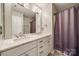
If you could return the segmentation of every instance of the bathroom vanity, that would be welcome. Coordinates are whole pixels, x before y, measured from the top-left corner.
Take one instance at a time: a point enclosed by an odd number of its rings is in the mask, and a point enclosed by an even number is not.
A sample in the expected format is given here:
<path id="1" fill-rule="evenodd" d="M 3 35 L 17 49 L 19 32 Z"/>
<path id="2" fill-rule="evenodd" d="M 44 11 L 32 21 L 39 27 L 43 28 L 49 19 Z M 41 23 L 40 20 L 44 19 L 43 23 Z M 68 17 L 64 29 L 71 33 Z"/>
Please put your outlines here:
<path id="1" fill-rule="evenodd" d="M 50 53 L 51 49 L 51 35 L 49 34 L 40 34 L 42 35 L 39 34 L 37 35 L 35 36 L 37 37 L 34 36 L 26 38 L 20 39 L 16 39 L 18 40 L 12 39 L 14 40 L 8 39 L 1 42 L 0 40 L 0 55 L 3 56 L 46 56 Z"/>
<path id="2" fill-rule="evenodd" d="M 44 16 L 49 14 L 47 13 L 46 15 L 47 10 L 45 13 L 43 13 L 44 11 L 42 7 L 41 7 L 37 4 L 31 4 L 33 3 L 28 4 L 14 3 L 12 4 L 4 3 L 0 5 L 2 6 L 1 9 L 3 10 L 1 14 L 2 20 L 1 18 L 2 23 L 1 21 L 2 26 L 0 26 L 0 36 L 3 38 L 0 38 L 0 55 L 3 56 L 47 56 L 51 51 L 53 46 L 52 41 L 53 43 L 52 38 L 52 31 L 51 33 L 49 29 L 52 27 L 50 27 L 50 23 L 47 21 L 45 20 L 50 20 L 50 17 L 48 16 Z M 25 6 L 28 5 L 30 6 Z"/>

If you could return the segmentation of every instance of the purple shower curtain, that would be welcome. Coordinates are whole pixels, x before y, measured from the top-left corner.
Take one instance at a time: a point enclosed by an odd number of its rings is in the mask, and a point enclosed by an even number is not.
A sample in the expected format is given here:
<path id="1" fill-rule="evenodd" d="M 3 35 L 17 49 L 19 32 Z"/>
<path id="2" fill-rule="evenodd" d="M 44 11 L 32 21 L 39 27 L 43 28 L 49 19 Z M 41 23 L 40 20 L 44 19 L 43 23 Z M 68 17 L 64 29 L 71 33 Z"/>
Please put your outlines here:
<path id="1" fill-rule="evenodd" d="M 55 29 L 54 33 L 55 31 L 54 40 L 54 45 L 55 49 L 59 50 L 66 53 L 68 55 L 75 55 L 76 53 L 76 44 L 77 38 L 76 40 L 77 36 L 76 38 L 77 34 L 75 26 L 78 25 L 74 23 L 76 23 L 75 19 L 77 18 L 75 16 L 76 14 L 75 10 L 76 12 L 75 7 L 72 7 L 70 8 L 58 13 L 56 13 L 55 18 L 56 22 L 55 20 Z"/>
<path id="2" fill-rule="evenodd" d="M 77 41 L 76 39 L 76 47 L 78 57 L 79 55 L 79 6 L 75 6 L 74 8 L 75 12 L 75 27 L 76 37 Z"/>

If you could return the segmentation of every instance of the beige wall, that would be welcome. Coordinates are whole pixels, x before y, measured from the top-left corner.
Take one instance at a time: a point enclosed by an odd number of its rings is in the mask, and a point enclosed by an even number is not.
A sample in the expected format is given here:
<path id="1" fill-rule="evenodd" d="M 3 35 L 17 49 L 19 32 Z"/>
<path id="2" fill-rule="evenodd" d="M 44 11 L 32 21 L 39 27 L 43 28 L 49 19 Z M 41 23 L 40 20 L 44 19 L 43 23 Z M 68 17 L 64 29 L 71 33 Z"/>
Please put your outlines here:
<path id="1" fill-rule="evenodd" d="M 58 12 L 66 9 L 71 7 L 75 5 L 78 5 L 79 3 L 54 3 L 54 5 Z"/>
<path id="2" fill-rule="evenodd" d="M 1 2 L 0 5 L 0 25 L 2 25 L 1 16 Z"/>
<path id="3" fill-rule="evenodd" d="M 1 14 L 1 2 L 0 5 L 0 26 L 2 26 Z M 2 36 L 0 33 L 0 38 L 1 40 Z"/>
<path id="4" fill-rule="evenodd" d="M 44 28 L 45 32 L 47 31 L 51 33 L 52 35 L 52 4 L 48 3 L 38 3 L 40 4 L 36 4 L 39 5 L 41 7 L 42 11 L 42 27 Z"/>
<path id="5" fill-rule="evenodd" d="M 3 39 L 3 7 L 1 3 L 0 4 L 0 26 L 2 26 L 2 34 L 0 35 L 0 39 Z"/>
<path id="6" fill-rule="evenodd" d="M 11 21 L 12 17 L 12 9 L 11 11 L 12 8 L 10 3 L 5 3 L 5 39 L 6 39 L 12 38 L 12 19 Z"/>
<path id="7" fill-rule="evenodd" d="M 53 14 L 52 9 L 52 4 L 50 3 L 42 3 L 40 4 L 40 3 L 36 5 L 39 5 L 41 7 L 42 11 L 42 26 L 44 30 L 45 34 L 47 32 L 51 33 L 52 37 L 51 42 L 51 50 L 53 50 L 53 28 L 54 30 L 53 25 L 53 16 L 52 12 Z"/>

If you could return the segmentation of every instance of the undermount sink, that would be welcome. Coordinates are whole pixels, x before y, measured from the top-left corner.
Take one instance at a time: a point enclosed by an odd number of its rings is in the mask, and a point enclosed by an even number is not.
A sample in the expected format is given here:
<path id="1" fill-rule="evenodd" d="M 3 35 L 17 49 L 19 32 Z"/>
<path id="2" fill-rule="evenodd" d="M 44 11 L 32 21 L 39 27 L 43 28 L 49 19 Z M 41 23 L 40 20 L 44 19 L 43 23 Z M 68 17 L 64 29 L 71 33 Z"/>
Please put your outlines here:
<path id="1" fill-rule="evenodd" d="M 25 34 L 26 36 L 24 37 L 29 38 L 33 38 L 39 36 L 36 34 Z"/>
<path id="2" fill-rule="evenodd" d="M 13 39 L 9 39 L 2 41 L 7 44 L 12 44 L 17 42 L 23 39 L 19 38 L 15 38 Z"/>
<path id="3" fill-rule="evenodd" d="M 31 40 L 29 39 L 34 38 L 38 36 L 39 35 L 30 34 L 26 34 L 24 37 L 16 38 L 5 40 L 4 39 L 4 43 L 8 44 L 6 45 L 12 44 L 16 44 L 14 43 L 21 42 L 27 40 Z"/>
<path id="4" fill-rule="evenodd" d="M 13 40 L 9 39 L 5 40 L 4 39 L 2 43 L 4 44 L 5 42 L 6 45 L 13 44 L 15 42 Z"/>
<path id="5" fill-rule="evenodd" d="M 20 42 L 27 39 L 24 38 L 26 37 L 21 37 L 23 38 L 17 38 L 12 41 L 16 42 Z"/>

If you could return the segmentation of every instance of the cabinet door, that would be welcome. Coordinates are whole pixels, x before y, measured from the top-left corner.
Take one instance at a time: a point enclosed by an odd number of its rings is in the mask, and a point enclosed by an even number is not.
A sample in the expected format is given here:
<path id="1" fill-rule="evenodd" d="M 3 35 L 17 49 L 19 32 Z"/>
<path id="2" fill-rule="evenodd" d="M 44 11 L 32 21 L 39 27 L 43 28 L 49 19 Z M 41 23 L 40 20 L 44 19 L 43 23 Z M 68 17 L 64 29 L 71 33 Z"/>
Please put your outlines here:
<path id="1" fill-rule="evenodd" d="M 45 54 L 48 55 L 50 51 L 49 39 L 46 43 L 45 41 L 44 51 L 45 49 Z"/>
<path id="2" fill-rule="evenodd" d="M 27 51 L 28 51 L 33 48 L 37 46 L 37 42 L 35 41 L 33 42 L 31 42 L 27 44 L 22 45 L 12 49 L 6 51 L 1 53 L 2 56 L 17 56 L 22 54 Z"/>
<path id="3" fill-rule="evenodd" d="M 37 52 L 37 47 L 36 47 L 32 49 L 27 52 L 26 52 L 20 56 L 37 56 L 38 55 Z"/>

